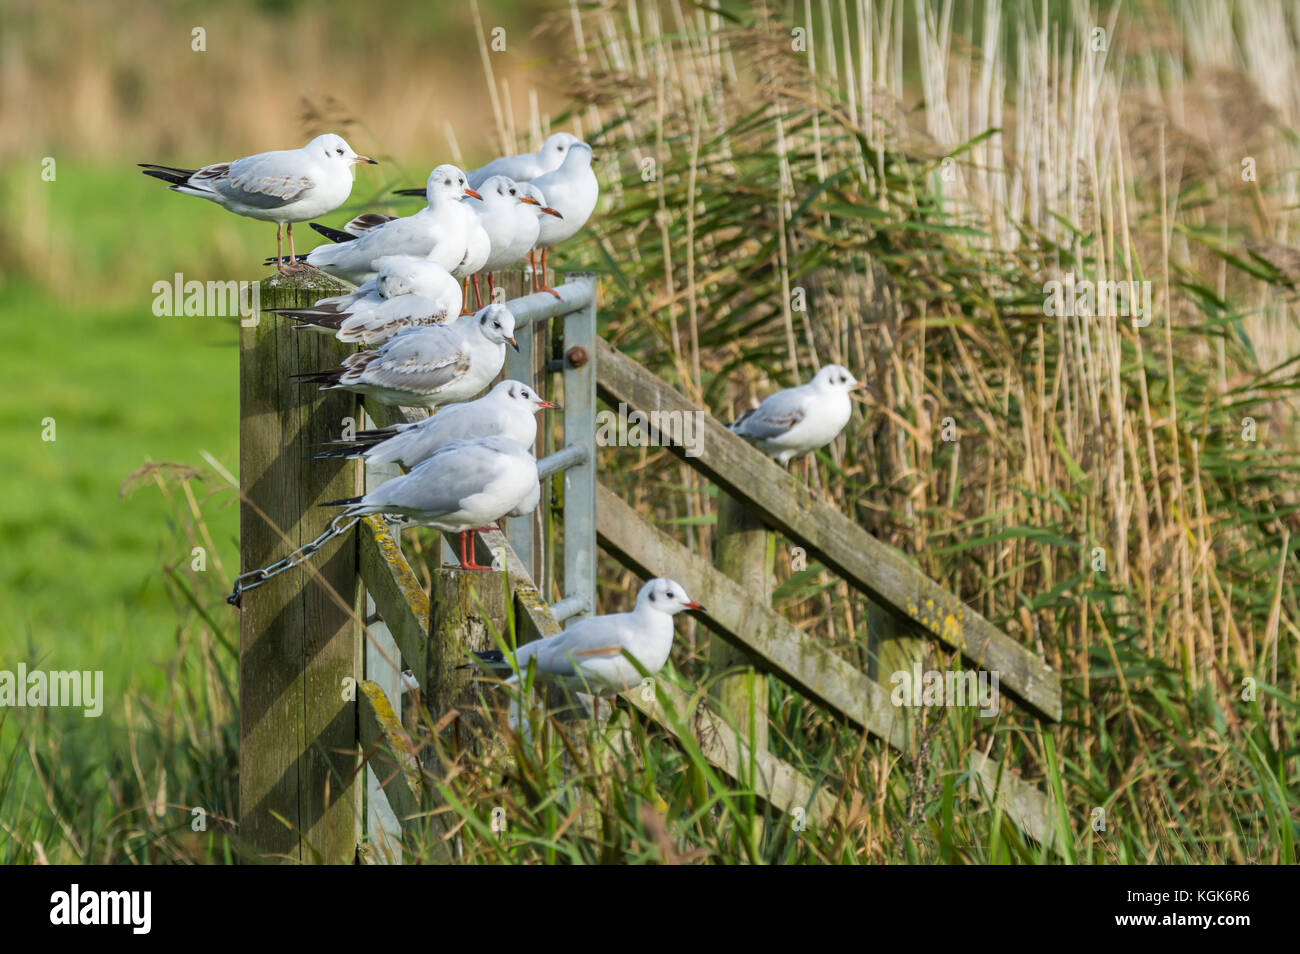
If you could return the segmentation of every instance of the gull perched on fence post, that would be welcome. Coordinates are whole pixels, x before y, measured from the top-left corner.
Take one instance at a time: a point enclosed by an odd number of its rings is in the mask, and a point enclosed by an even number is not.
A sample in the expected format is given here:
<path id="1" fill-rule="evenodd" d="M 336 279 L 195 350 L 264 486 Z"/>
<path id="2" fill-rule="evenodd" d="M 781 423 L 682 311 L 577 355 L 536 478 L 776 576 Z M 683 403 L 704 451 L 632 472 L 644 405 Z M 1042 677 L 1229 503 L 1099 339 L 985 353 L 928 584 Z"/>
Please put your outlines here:
<path id="1" fill-rule="evenodd" d="M 320 299 L 309 308 L 273 309 L 275 313 L 286 315 L 301 323 L 297 327 L 333 334 L 341 341 L 374 346 L 384 343 L 404 329 L 442 324 L 455 320 L 460 314 L 463 301 L 460 283 L 442 266 L 428 259 L 411 256 L 392 256 L 376 260 L 378 275 L 349 294 Z"/>
<path id="2" fill-rule="evenodd" d="M 474 315 L 461 317 L 453 323 L 406 329 L 375 350 L 358 352 L 348 356 L 338 368 L 295 375 L 297 381 L 322 384 L 322 389 L 341 388 L 367 394 L 384 403 L 410 407 L 433 407 L 474 398 L 496 377 L 504 363 L 505 342 L 518 349 L 513 313 L 504 305 L 496 304 L 487 306 Z"/>
<path id="3" fill-rule="evenodd" d="M 492 529 L 488 525 L 506 516 L 521 516 L 533 511 L 540 499 L 540 483 L 534 455 L 503 435 L 447 443 L 407 474 L 387 481 L 363 496 L 326 502 L 321 506 L 346 506 L 345 517 L 390 512 L 408 517 L 415 523 L 460 535 L 460 559 L 462 568 L 469 570 L 491 569 L 475 562 L 468 543 L 471 531 Z"/>
<path id="4" fill-rule="evenodd" d="M 482 205 L 477 209 L 480 221 L 490 240 L 490 253 L 479 269 L 487 274 L 489 297 L 491 301 L 494 288 L 493 273 L 521 259 L 533 249 L 539 236 L 541 215 L 545 214 L 561 218 L 561 213 L 545 205 L 540 190 L 528 183 L 517 183 L 504 176 L 492 176 L 480 187 L 483 197 Z"/>
<path id="5" fill-rule="evenodd" d="M 207 199 L 239 215 L 277 224 L 277 253 L 275 263 L 283 274 L 301 270 L 294 251 L 292 224 L 327 214 L 342 205 L 350 195 L 354 180 L 354 166 L 358 163 L 376 164 L 376 160 L 356 153 L 343 138 L 334 134 L 323 134 L 299 149 L 266 152 L 190 170 L 148 163 L 139 163 L 145 174 L 169 183 L 172 191 Z M 286 226 L 290 252 L 289 265 L 285 267 L 282 256 L 282 231 Z"/>
<path id="6" fill-rule="evenodd" d="M 550 206 L 557 210 L 561 215 L 542 219 L 536 248 L 541 250 L 541 265 L 540 280 L 532 252 L 529 256 L 534 276 L 534 291 L 547 291 L 559 297 L 545 282 L 546 258 L 548 249 L 573 236 L 585 225 L 595 208 L 599 194 L 599 183 L 591 167 L 594 158 L 591 146 L 583 141 L 572 145 L 560 167 L 532 181 L 532 185 L 541 191 Z"/>
<path id="7" fill-rule="evenodd" d="M 559 405 L 541 398 L 523 382 L 509 379 L 497 383 L 482 399 L 442 407 L 438 413 L 419 421 L 399 423 L 390 427 L 358 431 L 351 440 L 345 439 L 335 442 L 338 446 L 314 455 L 318 458 L 364 458 L 370 465 L 398 462 L 409 469 L 419 464 L 445 445 L 454 441 L 491 436 L 503 436 L 527 449 L 534 447 L 537 431 L 536 413 L 542 409 L 558 409 Z"/>
<path id="8" fill-rule="evenodd" d="M 377 271 L 376 260 L 393 255 L 411 255 L 430 258 L 454 274 L 466 256 L 472 228 L 478 226 L 474 211 L 460 202 L 464 197 L 479 198 L 479 194 L 468 186 L 463 172 L 454 165 L 444 164 L 431 171 L 426 187 L 427 207 L 408 217 L 360 216 L 348 223 L 348 232 L 312 225 L 337 243 L 319 246 L 307 254 L 305 262 L 351 282 L 363 282 L 374 277 Z"/>

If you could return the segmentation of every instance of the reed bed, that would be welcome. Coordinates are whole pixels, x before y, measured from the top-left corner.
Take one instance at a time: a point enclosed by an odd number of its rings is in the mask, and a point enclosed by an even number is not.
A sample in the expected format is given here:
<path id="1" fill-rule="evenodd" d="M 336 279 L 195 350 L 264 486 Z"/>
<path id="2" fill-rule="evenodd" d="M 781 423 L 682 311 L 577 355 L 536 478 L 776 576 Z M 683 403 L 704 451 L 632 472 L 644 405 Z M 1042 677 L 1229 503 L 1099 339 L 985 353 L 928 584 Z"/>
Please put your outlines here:
<path id="1" fill-rule="evenodd" d="M 588 243 L 567 253 L 564 264 L 605 273 L 602 333 L 724 419 L 770 389 L 798 382 L 827 361 L 848 364 L 874 389 L 842 448 L 820 456 L 814 481 L 840 506 L 1062 672 L 1068 695 L 1064 724 L 1049 731 L 1008 709 L 993 724 L 953 715 L 901 760 L 843 730 L 775 681 L 768 705 L 781 752 L 858 807 L 844 819 L 855 860 L 1038 857 L 1013 854 L 987 806 L 966 796 L 960 766 L 976 747 L 1057 796 L 1064 856 L 1101 862 L 1294 861 L 1296 801 L 1286 782 L 1295 773 L 1297 345 L 1288 226 L 1295 195 L 1297 87 L 1281 70 L 1295 59 L 1296 15 L 1282 3 L 1096 7 L 986 3 L 976 17 L 950 3 L 807 3 L 749 14 L 670 3 L 573 5 L 551 28 L 572 34 L 572 122 L 597 144 L 605 198 Z M 664 451 L 630 449 L 602 458 L 602 478 L 707 555 L 715 492 Z M 776 599 L 801 627 L 856 661 L 865 661 L 866 602 L 817 565 L 798 572 L 779 546 Z M 1151 282 L 1150 321 L 1046 314 L 1044 283 L 1069 273 L 1077 280 Z M 689 637 L 679 671 L 688 685 L 709 678 L 705 644 Z M 803 858 L 837 858 L 826 837 Z M 1088 827 L 1098 807 L 1111 819 L 1105 834 Z M 1246 157 L 1271 174 L 1243 178 Z M 635 591 L 627 574 L 606 596 Z"/>

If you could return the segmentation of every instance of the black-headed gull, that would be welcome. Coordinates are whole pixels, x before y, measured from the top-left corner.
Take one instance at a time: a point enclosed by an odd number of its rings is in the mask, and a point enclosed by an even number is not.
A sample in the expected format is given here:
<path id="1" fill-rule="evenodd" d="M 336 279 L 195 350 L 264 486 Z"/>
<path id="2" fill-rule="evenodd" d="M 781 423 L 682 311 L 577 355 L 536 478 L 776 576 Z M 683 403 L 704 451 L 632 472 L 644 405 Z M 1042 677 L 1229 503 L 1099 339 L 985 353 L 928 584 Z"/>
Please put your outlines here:
<path id="1" fill-rule="evenodd" d="M 407 474 L 385 482 L 364 496 L 327 502 L 321 506 L 345 506 L 349 516 L 383 513 L 400 514 L 419 524 L 446 532 L 460 534 L 460 558 L 463 569 L 491 569 L 477 563 L 469 549 L 469 533 L 484 528 L 506 516 L 521 516 L 533 511 L 540 499 L 540 483 L 535 459 L 530 452 L 505 436 L 490 437 L 448 443 Z"/>
<path id="2" fill-rule="evenodd" d="M 294 248 L 292 224 L 327 214 L 342 205 L 350 195 L 354 180 L 354 165 L 358 163 L 376 164 L 376 160 L 356 153 L 343 138 L 334 134 L 323 134 L 299 149 L 265 152 L 230 161 L 211 164 L 198 169 L 184 169 L 154 164 L 140 164 L 145 174 L 169 183 L 172 191 L 207 199 L 239 215 L 277 224 L 277 265 L 283 273 L 299 270 Z M 282 255 L 282 231 L 286 226 L 290 251 L 289 266 L 284 265 Z"/>
<path id="3" fill-rule="evenodd" d="M 535 659 L 537 678 L 564 684 L 567 689 L 605 696 L 614 695 L 638 684 L 643 676 L 624 654 L 624 649 L 651 675 L 658 673 L 667 662 L 674 637 L 673 616 L 685 610 L 704 611 L 704 607 L 690 598 L 682 585 L 665 577 L 650 580 L 640 589 L 634 611 L 586 618 L 572 623 L 563 632 L 520 646 L 515 653 L 516 668 L 509 682 L 516 682 Z M 474 654 L 490 668 L 511 668 L 501 651 Z"/>
<path id="4" fill-rule="evenodd" d="M 319 246 L 307 254 L 305 261 L 310 265 L 355 283 L 360 283 L 376 277 L 376 260 L 393 255 L 407 255 L 430 258 L 454 274 L 465 258 L 472 231 L 477 225 L 477 217 L 472 209 L 460 202 L 465 197 L 479 198 L 479 194 L 468 186 L 464 173 L 452 164 L 439 165 L 430 174 L 426 188 L 427 207 L 409 217 L 387 218 L 376 215 L 358 218 L 349 223 L 350 231 L 318 229 L 338 243 Z M 359 227 L 358 222 L 372 222 L 369 227 Z"/>
<path id="5" fill-rule="evenodd" d="M 541 250 L 541 271 L 537 270 L 532 254 L 529 261 L 534 267 L 534 291 L 549 291 L 559 297 L 557 293 L 545 284 L 546 258 L 548 249 L 573 236 L 585 225 L 595 208 L 599 194 L 599 185 L 591 166 L 593 156 L 591 146 L 579 141 L 571 146 L 563 162 L 558 168 L 534 179 L 531 183 L 542 192 L 549 205 L 561 213 L 560 217 L 548 217 L 541 220 L 537 248 Z"/>
<path id="6" fill-rule="evenodd" d="M 466 283 L 463 292 L 468 307 L 469 280 L 473 282 L 476 308 L 482 308 L 483 304 L 477 275 L 491 255 L 491 240 L 481 208 L 470 208 L 468 200 L 464 201 L 472 216 L 472 220 L 468 227 L 465 255 L 457 266 L 450 270 L 457 279 Z M 476 192 L 481 200 L 473 204 L 480 207 L 483 203 L 483 196 Z"/>
<path id="7" fill-rule="evenodd" d="M 484 200 L 477 210 L 481 222 L 490 240 L 490 253 L 479 270 L 487 274 L 490 299 L 494 289 L 493 273 L 522 259 L 536 244 L 542 215 L 561 216 L 557 210 L 547 207 L 540 191 L 530 183 L 517 183 L 505 176 L 492 176 L 479 187 Z"/>
<path id="8" fill-rule="evenodd" d="M 293 376 L 302 383 L 319 383 L 325 389 L 342 388 L 371 396 L 383 403 L 428 408 L 474 398 L 499 373 L 504 361 L 504 347 L 507 342 L 516 348 L 513 313 L 504 305 L 490 304 L 472 316 L 464 316 L 451 323 L 403 330 L 375 350 L 357 352 L 345 358 L 341 367 Z"/>
<path id="9" fill-rule="evenodd" d="M 763 400 L 757 408 L 746 412 L 729 426 L 733 432 L 754 442 L 784 466 L 793 458 L 807 454 L 830 443 L 846 425 L 851 414 L 850 391 L 863 387 L 846 368 L 838 365 L 828 365 L 819 370 L 810 383 L 776 392 Z"/>
<path id="10" fill-rule="evenodd" d="M 391 256 L 374 262 L 378 267 L 377 277 L 362 285 L 354 293 L 322 299 L 309 308 L 275 310 L 300 322 L 299 327 L 334 334 L 339 340 L 373 347 L 383 343 L 404 329 L 441 324 L 454 320 L 460 315 L 462 304 L 461 284 L 437 262 L 411 256 Z"/>
<path id="11" fill-rule="evenodd" d="M 436 414 L 417 422 L 401 423 L 390 427 L 359 431 L 352 438 L 334 442 L 341 446 L 314 455 L 318 458 L 363 458 L 370 464 L 398 462 L 409 469 L 424 461 L 442 447 L 454 441 L 492 436 L 502 436 L 526 448 L 534 447 L 537 431 L 536 413 L 543 409 L 557 409 L 559 405 L 540 398 L 533 389 L 520 381 L 507 379 L 494 386 L 488 394 L 476 400 L 442 407 Z"/>

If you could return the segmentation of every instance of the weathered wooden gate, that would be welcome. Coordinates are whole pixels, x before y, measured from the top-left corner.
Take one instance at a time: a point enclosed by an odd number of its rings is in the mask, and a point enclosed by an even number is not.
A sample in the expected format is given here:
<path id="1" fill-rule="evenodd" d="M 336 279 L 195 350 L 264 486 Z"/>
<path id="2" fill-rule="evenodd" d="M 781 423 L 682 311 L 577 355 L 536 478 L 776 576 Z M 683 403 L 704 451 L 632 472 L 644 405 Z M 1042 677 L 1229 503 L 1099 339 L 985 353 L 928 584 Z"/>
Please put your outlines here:
<path id="1" fill-rule="evenodd" d="M 511 299 L 520 346 L 504 373 L 538 387 L 552 374 L 563 377 L 564 438 L 553 447 L 553 428 L 539 427 L 538 466 L 562 501 L 562 554 L 545 493 L 535 516 L 507 520 L 506 531 L 476 534 L 479 559 L 495 559 L 506 571 L 519 644 L 560 631 L 562 620 L 594 611 L 597 547 L 643 577 L 671 575 L 710 609 L 705 623 L 720 641 L 715 663 L 742 666 L 707 707 L 660 679 L 653 699 L 626 692 L 624 700 L 673 732 L 690 731 L 709 762 L 733 778 L 745 777 L 759 796 L 781 811 L 803 810 L 814 820 L 836 810 L 832 797 L 767 750 L 763 675 L 770 672 L 847 723 L 905 751 L 908 720 L 878 681 L 809 638 L 771 608 L 765 589 L 768 526 L 819 554 L 824 564 L 873 600 L 871 635 L 874 654 L 894 668 L 915 657 L 918 635 L 939 640 L 977 667 L 998 672 L 1003 686 L 1033 715 L 1054 722 L 1061 714 L 1060 678 L 1043 662 L 834 508 L 814 498 L 785 471 L 659 379 L 597 337 L 595 279 L 577 274 L 560 286 L 558 298 L 542 293 Z M 245 596 L 241 620 L 240 840 L 247 858 L 347 863 L 357 859 L 400 860 L 399 833 L 417 829 L 429 801 L 424 773 L 401 719 L 403 668 L 416 673 L 426 703 L 453 691 L 447 675 L 473 646 L 462 607 L 468 574 L 440 570 L 432 606 L 384 519 L 362 519 L 355 534 L 328 542 L 314 564 L 276 577 Z M 314 447 L 362 415 L 356 398 L 337 392 L 325 397 L 289 381 L 290 374 L 335 364 L 346 350 L 334 340 L 293 330 L 287 321 L 264 313 L 241 337 L 241 557 L 244 568 L 261 566 L 317 537 L 333 516 L 313 504 L 354 494 L 396 472 L 363 472 L 357 461 L 306 461 Z M 696 415 L 704 430 L 693 457 L 672 449 L 722 490 L 717 567 L 658 530 L 597 480 L 595 437 L 597 397 L 641 411 Z M 967 770 L 971 781 L 1041 843 L 1052 839 L 1044 793 L 977 756 Z M 317 279 L 295 277 L 264 284 L 262 308 L 308 305 L 333 290 Z M 398 408 L 367 404 L 365 411 L 380 427 L 407 418 Z M 549 607 L 541 595 L 559 590 L 564 598 Z M 671 718 L 694 705 L 695 719 Z M 474 598 L 491 600 L 490 585 Z M 430 641 L 431 630 L 453 636 Z"/>

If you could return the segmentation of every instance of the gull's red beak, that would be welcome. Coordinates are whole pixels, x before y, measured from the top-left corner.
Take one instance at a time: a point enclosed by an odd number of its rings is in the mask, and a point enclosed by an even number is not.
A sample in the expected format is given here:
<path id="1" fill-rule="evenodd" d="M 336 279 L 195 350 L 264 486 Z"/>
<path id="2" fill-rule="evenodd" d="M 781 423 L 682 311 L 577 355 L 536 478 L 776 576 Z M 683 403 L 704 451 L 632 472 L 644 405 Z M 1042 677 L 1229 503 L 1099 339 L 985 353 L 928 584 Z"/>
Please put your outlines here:
<path id="1" fill-rule="evenodd" d="M 464 195 L 476 199 L 482 200 L 481 194 L 476 191 L 472 189 L 466 188 Z"/>
<path id="2" fill-rule="evenodd" d="M 516 340 L 513 336 L 503 339 L 510 344 L 518 353 L 519 350 L 519 346 Z"/>
<path id="3" fill-rule="evenodd" d="M 547 206 L 542 208 L 541 211 L 545 213 L 561 219 L 563 218 L 562 214 L 556 209 L 552 207 Z"/>
<path id="4" fill-rule="evenodd" d="M 378 164 L 377 160 L 372 158 L 360 155 L 356 155 L 353 161 L 354 164 L 362 163 L 373 164 Z"/>
<path id="5" fill-rule="evenodd" d="M 692 600 L 685 604 L 685 608 L 689 610 L 704 611 L 705 607 L 697 601 Z"/>
<path id="6" fill-rule="evenodd" d="M 539 407 L 546 409 L 553 409 L 562 410 L 561 406 L 555 402 L 539 399 L 537 403 Z"/>
<path id="7" fill-rule="evenodd" d="M 525 195 L 518 198 L 520 202 L 536 206 L 540 205 L 534 197 Z"/>

